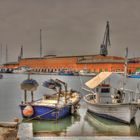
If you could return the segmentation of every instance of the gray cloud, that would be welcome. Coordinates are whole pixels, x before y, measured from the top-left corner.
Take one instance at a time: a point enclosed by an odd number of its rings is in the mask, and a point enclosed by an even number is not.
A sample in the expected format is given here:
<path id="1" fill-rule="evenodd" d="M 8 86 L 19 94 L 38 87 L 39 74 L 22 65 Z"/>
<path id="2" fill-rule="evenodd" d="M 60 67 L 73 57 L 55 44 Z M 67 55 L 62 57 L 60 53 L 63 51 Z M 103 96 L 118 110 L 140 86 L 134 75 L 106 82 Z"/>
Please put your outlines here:
<path id="1" fill-rule="evenodd" d="M 23 43 L 24 49 L 24 57 L 32 57 L 39 56 L 39 29 L 42 28 L 43 42 L 43 48 L 44 54 L 54 53 L 58 55 L 68 55 L 91 54 L 95 54 L 99 53 L 100 45 L 102 41 L 106 22 L 108 20 L 110 21 L 111 31 L 111 43 L 112 45 L 109 49 L 109 54 L 123 56 L 124 54 L 124 49 L 128 46 L 130 51 L 129 56 L 139 56 L 140 54 L 139 48 L 140 28 L 140 9 L 139 11 L 140 4 L 140 0 L 75 0 L 0 0 L 0 41 L 3 45 L 3 49 L 7 43 L 8 44 L 9 56 L 9 61 L 13 61 L 17 59 L 17 55 L 19 54 L 20 47 Z M 3 63 L 6 59 L 3 57 Z M 3 51 L 3 56 L 5 52 Z"/>

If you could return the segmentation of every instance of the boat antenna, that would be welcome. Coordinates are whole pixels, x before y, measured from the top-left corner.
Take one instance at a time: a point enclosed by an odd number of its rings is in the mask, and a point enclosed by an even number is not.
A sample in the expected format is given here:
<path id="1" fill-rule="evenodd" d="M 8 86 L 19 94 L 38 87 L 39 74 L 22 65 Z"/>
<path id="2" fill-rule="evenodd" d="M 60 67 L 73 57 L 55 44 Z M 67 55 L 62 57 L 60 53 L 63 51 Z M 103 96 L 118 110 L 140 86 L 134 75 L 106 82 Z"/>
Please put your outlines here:
<path id="1" fill-rule="evenodd" d="M 108 46 L 110 46 L 111 45 L 110 40 L 110 32 L 109 21 L 107 21 L 106 27 L 104 35 L 103 41 L 100 47 L 100 55 L 105 56 L 109 55 L 108 54 L 108 48 L 107 50 Z"/>

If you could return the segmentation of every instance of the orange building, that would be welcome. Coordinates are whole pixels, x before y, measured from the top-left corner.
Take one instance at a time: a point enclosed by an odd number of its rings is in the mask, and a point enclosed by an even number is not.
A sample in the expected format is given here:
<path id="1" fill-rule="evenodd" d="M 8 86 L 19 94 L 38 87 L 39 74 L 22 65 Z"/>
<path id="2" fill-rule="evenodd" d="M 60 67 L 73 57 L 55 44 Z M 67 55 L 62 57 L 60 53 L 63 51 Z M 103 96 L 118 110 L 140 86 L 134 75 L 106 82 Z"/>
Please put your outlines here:
<path id="1" fill-rule="evenodd" d="M 94 72 L 109 71 L 117 72 L 122 71 L 124 71 L 124 58 L 115 56 L 110 56 L 92 55 L 84 55 L 82 56 L 46 56 L 42 58 L 23 58 L 19 60 L 19 63 L 9 63 L 4 65 L 4 67 L 9 68 L 13 68 L 23 66 L 27 66 L 31 67 L 34 71 L 39 72 L 52 72 L 59 71 L 62 69 L 69 69 L 73 70 L 78 71 L 82 69 L 88 69 Z M 128 63 L 128 73 L 133 73 L 137 70 L 136 69 L 140 68 L 140 61 L 136 61 L 138 62 L 133 63 L 135 62 Z"/>

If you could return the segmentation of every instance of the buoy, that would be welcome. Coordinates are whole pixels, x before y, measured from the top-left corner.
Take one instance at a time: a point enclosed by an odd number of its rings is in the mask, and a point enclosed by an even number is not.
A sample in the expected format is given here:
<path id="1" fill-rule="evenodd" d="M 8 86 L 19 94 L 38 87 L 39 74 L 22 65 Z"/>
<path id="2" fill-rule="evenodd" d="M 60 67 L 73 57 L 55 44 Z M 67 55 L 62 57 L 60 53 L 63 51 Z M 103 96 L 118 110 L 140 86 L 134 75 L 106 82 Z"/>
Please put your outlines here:
<path id="1" fill-rule="evenodd" d="M 23 114 L 25 117 L 29 117 L 33 115 L 34 113 L 33 107 L 29 105 L 27 105 L 23 110 Z"/>

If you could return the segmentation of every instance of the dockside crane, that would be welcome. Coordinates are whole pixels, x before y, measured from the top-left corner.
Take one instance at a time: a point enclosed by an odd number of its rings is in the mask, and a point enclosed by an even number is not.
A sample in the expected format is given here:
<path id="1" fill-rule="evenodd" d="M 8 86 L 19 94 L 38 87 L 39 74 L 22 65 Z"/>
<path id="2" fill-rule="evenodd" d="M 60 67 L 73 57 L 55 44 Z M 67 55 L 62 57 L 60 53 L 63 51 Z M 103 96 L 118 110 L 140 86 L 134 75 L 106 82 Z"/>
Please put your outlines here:
<path id="1" fill-rule="evenodd" d="M 108 54 L 108 46 L 110 46 L 110 32 L 109 21 L 107 21 L 105 32 L 104 36 L 103 41 L 100 47 L 100 55 L 105 56 L 109 55 Z"/>

